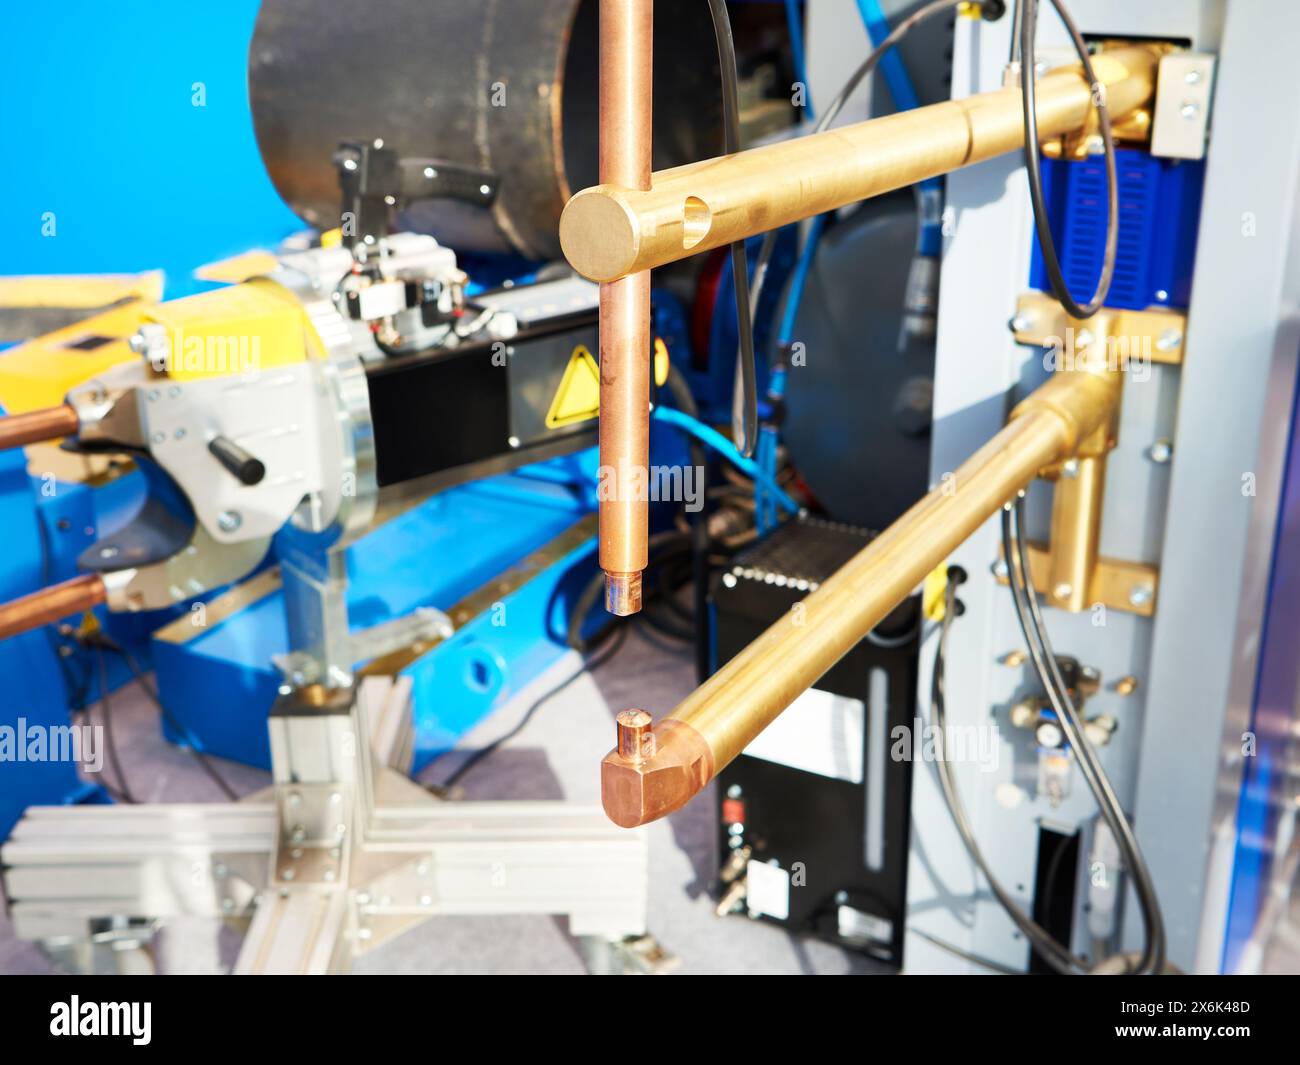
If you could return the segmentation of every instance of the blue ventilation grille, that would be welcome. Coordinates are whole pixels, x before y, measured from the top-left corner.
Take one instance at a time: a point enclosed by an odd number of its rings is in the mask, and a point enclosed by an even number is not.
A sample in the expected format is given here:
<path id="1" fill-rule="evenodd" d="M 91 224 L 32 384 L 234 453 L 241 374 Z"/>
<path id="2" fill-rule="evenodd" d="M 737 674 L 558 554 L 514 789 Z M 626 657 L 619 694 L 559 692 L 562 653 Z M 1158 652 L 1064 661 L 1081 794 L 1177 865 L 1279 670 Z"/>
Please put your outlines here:
<path id="1" fill-rule="evenodd" d="M 1186 309 L 1189 299 L 1204 172 L 1203 162 L 1158 159 L 1140 150 L 1120 149 L 1116 158 L 1119 183 L 1120 225 L 1116 270 L 1106 305 L 1116 308 L 1143 309 L 1154 304 Z M 1104 160 L 1099 157 L 1080 161 L 1043 159 L 1044 193 L 1063 274 L 1076 301 L 1086 302 L 1094 291 L 1103 260 L 1107 223 L 1107 181 Z M 1036 289 L 1050 290 L 1038 242 L 1035 236 L 1029 284 Z"/>

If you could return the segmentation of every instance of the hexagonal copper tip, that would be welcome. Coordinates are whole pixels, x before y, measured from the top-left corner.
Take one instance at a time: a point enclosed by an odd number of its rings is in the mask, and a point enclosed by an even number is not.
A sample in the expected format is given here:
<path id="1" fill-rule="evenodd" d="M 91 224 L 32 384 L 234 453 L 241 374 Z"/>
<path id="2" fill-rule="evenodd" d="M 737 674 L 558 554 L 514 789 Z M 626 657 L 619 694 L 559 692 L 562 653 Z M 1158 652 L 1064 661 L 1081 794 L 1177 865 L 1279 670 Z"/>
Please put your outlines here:
<path id="1" fill-rule="evenodd" d="M 682 807 L 712 779 L 715 762 L 712 751 L 702 735 L 687 723 L 674 719 L 665 719 L 652 731 L 649 713 L 635 709 L 621 712 L 617 719 L 617 746 L 602 762 L 602 800 L 605 811 L 614 823 L 626 828 L 636 827 L 662 817 Z"/>

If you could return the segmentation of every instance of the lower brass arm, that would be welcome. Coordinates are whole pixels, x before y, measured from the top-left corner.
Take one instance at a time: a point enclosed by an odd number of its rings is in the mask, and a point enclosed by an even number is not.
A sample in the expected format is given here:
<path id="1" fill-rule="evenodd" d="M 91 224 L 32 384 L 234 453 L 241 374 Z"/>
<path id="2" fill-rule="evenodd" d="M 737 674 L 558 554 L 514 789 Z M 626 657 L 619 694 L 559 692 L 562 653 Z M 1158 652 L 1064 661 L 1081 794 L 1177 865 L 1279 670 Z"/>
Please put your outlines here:
<path id="1" fill-rule="evenodd" d="M 1102 359 L 1081 359 L 1078 368 L 1057 373 L 1015 409 L 1008 424 L 955 471 L 804 600 L 802 609 L 779 620 L 650 730 L 642 711 L 626 711 L 618 716 L 619 743 L 602 763 L 602 799 L 608 817 L 627 828 L 653 821 L 682 807 L 765 728 L 904 600 L 934 568 L 1044 468 L 1071 455 L 1090 433 L 1107 422 L 1119 401 L 1120 371 L 1107 363 Z"/>

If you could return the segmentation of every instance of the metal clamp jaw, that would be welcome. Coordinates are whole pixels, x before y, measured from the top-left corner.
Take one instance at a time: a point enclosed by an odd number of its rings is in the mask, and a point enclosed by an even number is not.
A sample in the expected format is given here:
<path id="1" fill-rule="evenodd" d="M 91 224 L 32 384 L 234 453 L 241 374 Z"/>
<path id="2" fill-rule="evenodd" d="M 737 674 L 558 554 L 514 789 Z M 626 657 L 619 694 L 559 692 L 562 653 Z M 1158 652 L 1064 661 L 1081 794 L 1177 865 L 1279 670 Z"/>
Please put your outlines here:
<path id="1" fill-rule="evenodd" d="M 158 610 L 246 576 L 264 559 L 274 538 L 285 528 L 332 546 L 370 522 L 376 490 L 368 395 L 358 352 L 366 339 L 364 331 L 350 329 L 329 303 L 300 284 L 297 294 L 312 328 L 305 359 L 267 369 L 182 381 L 167 375 L 171 338 L 163 326 L 147 324 L 132 341 L 142 361 L 118 366 L 70 392 L 66 402 L 78 415 L 79 429 L 67 446 L 83 451 L 121 451 L 136 457 L 149 485 L 144 505 L 124 528 L 92 546 L 79 560 L 84 568 L 102 577 L 111 611 Z M 276 280 L 294 292 L 297 276 L 288 273 Z"/>

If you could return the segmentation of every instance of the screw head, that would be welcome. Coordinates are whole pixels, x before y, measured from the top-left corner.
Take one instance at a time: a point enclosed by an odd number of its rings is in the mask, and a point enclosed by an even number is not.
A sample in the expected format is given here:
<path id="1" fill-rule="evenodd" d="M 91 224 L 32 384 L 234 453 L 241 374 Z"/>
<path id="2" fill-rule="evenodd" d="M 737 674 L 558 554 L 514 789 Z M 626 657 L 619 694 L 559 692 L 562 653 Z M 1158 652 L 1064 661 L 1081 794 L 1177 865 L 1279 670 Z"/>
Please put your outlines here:
<path id="1" fill-rule="evenodd" d="M 1152 601 L 1153 591 L 1149 585 L 1141 584 L 1133 586 L 1130 590 L 1128 599 L 1131 605 L 1138 607 L 1146 606 Z"/>
<path id="2" fill-rule="evenodd" d="M 1053 590 L 1054 597 L 1058 599 L 1067 599 L 1073 594 L 1073 586 L 1067 582 L 1061 582 L 1056 585 Z"/>
<path id="3" fill-rule="evenodd" d="M 1148 450 L 1148 456 L 1152 462 L 1163 465 L 1171 462 L 1172 452 L 1172 442 L 1165 438 L 1161 438 L 1151 444 Z"/>
<path id="4" fill-rule="evenodd" d="M 991 571 L 994 576 L 999 579 L 1007 579 L 1009 571 L 1005 560 L 999 559 L 992 564 Z"/>
<path id="5" fill-rule="evenodd" d="M 232 533 L 238 530 L 242 523 L 242 518 L 238 511 L 231 510 L 221 512 L 218 518 L 218 525 L 221 530 L 226 533 Z"/>

